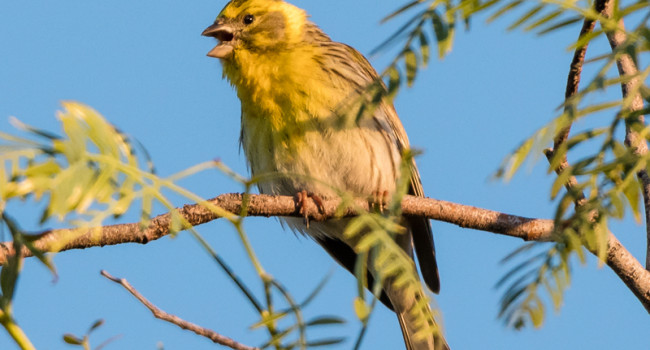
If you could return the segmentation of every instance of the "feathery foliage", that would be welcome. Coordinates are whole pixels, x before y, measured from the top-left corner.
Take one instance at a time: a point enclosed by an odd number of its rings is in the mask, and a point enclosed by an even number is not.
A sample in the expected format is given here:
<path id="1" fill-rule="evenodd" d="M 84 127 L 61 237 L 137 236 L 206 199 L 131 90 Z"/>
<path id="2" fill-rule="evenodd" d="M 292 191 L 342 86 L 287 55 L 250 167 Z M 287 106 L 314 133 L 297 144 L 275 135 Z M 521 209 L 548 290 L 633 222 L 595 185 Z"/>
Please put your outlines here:
<path id="1" fill-rule="evenodd" d="M 626 2 L 610 1 L 542 0 L 537 1 L 509 0 L 418 0 L 409 2 L 386 17 L 384 21 L 406 18 L 403 25 L 377 48 L 375 53 L 395 45 L 401 49 L 382 74 L 393 97 L 404 82 L 411 87 L 419 70 L 428 64 L 431 38 L 435 39 L 439 57 L 443 58 L 452 47 L 456 23 L 461 22 L 469 29 L 472 18 L 480 16 L 491 22 L 503 17 L 510 17 L 509 30 L 520 29 L 542 35 L 552 33 L 584 21 L 598 21 L 600 27 L 579 37 L 568 49 L 585 47 L 593 40 L 614 32 L 623 33 L 627 39 L 609 53 L 597 55 L 585 63 L 598 68 L 598 72 L 579 92 L 567 98 L 560 106 L 561 113 L 518 147 L 504 162 L 495 175 L 506 180 L 512 177 L 526 160 L 534 159 L 574 122 L 609 115 L 609 122 L 579 131 L 553 150 L 549 168 L 552 173 L 568 155 L 574 162 L 561 172 L 550 190 L 551 198 L 557 198 L 556 226 L 561 228 L 556 234 L 556 244 L 532 244 L 543 252 L 528 258 L 529 249 L 522 249 L 513 257 L 521 257 L 525 261 L 511 270 L 497 285 L 506 287 L 500 314 L 507 325 L 520 328 L 529 321 L 537 327 L 542 324 L 545 309 L 539 286 L 544 286 L 556 309 L 560 307 L 563 293 L 570 279 L 570 257 L 575 254 L 584 262 L 584 248 L 589 249 L 604 261 L 608 240 L 607 218 L 622 219 L 628 209 L 638 222 L 643 212 L 640 202 L 642 191 L 636 175 L 641 171 L 650 171 L 648 155 L 637 152 L 636 146 L 628 147 L 618 139 L 624 127 L 637 133 L 644 143 L 650 131 L 643 124 L 643 115 L 648 114 L 648 106 L 639 108 L 639 96 L 646 104 L 650 99 L 650 89 L 647 82 L 650 66 L 640 66 L 636 74 L 611 76 L 618 61 L 627 56 L 638 66 L 640 56 L 646 55 L 650 49 L 650 3 L 643 0 Z M 602 92 L 625 85 L 626 97 L 596 103 Z M 560 191 L 572 176 L 578 183 L 560 195 Z M 622 27 L 622 18 L 637 24 L 629 30 Z M 602 8 L 608 3 L 614 8 L 611 14 L 605 15 Z M 580 203 L 574 210 L 571 203 Z"/>
<path id="2" fill-rule="evenodd" d="M 307 320 L 302 311 L 315 297 L 322 288 L 327 278 L 323 280 L 303 302 L 297 302 L 285 287 L 263 269 L 243 229 L 246 205 L 240 215 L 235 215 L 211 204 L 199 196 L 177 185 L 177 181 L 202 171 L 216 168 L 243 184 L 247 194 L 255 181 L 245 179 L 218 162 L 206 162 L 164 178 L 156 175 L 151 161 L 146 154 L 143 160 L 139 158 L 132 141 L 104 119 L 98 112 L 82 104 L 66 101 L 63 111 L 57 114 L 65 133 L 61 136 L 25 125 L 14 119 L 13 124 L 29 136 L 23 137 L 0 132 L 0 220 L 12 235 L 14 248 L 16 252 L 2 268 L 0 276 L 2 291 L 0 298 L 0 322 L 22 349 L 33 349 L 29 340 L 13 320 L 11 303 L 22 265 L 21 253 L 25 247 L 55 274 L 55 268 L 49 255 L 45 255 L 31 243 L 40 236 L 31 236 L 22 231 L 5 210 L 7 202 L 18 199 L 32 199 L 46 203 L 40 219 L 41 225 L 52 217 L 77 228 L 97 227 L 108 218 L 120 216 L 132 208 L 139 200 L 141 204 L 141 225 L 143 229 L 148 225 L 155 200 L 172 213 L 171 232 L 188 230 L 240 290 L 247 300 L 258 312 L 261 318 L 251 328 L 264 328 L 269 334 L 269 341 L 261 346 L 279 349 L 299 349 L 340 343 L 344 339 L 336 337 L 312 340 L 307 338 L 307 329 L 340 324 L 344 321 L 338 317 L 323 315 Z M 163 190 L 169 190 L 205 207 L 231 223 L 239 235 L 264 287 L 264 303 L 260 302 L 251 290 L 174 207 L 171 201 L 163 194 Z M 63 339 L 70 344 L 89 347 L 88 334 L 99 326 L 95 325 L 81 338 L 68 334 Z M 64 240 L 56 243 L 62 248 L 84 230 L 71 230 Z M 280 301 L 274 300 L 274 294 L 280 295 Z M 146 164 L 146 169 L 140 169 L 139 164 Z M 278 304 L 282 307 L 287 309 L 276 310 Z"/>

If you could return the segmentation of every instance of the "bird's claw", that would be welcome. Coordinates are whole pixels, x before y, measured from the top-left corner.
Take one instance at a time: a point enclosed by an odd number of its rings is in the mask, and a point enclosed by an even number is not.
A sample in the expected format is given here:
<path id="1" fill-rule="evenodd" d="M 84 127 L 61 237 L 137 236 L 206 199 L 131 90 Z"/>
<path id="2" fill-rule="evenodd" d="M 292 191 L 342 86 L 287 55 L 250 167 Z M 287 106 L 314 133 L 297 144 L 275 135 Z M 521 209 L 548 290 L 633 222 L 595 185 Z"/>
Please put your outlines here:
<path id="1" fill-rule="evenodd" d="M 323 200 L 317 195 L 313 193 L 308 193 L 305 189 L 296 194 L 296 206 L 299 212 L 303 217 L 304 223 L 308 229 L 309 227 L 309 211 L 307 208 L 307 199 L 311 198 L 315 204 L 317 208 L 318 212 L 323 213 L 324 211 L 324 207 Z"/>
<path id="2" fill-rule="evenodd" d="M 375 191 L 372 195 L 370 199 L 371 203 L 371 208 L 372 208 L 376 209 L 379 213 L 383 213 L 388 203 L 388 199 L 389 195 L 388 191 L 383 190 L 385 191 Z"/>

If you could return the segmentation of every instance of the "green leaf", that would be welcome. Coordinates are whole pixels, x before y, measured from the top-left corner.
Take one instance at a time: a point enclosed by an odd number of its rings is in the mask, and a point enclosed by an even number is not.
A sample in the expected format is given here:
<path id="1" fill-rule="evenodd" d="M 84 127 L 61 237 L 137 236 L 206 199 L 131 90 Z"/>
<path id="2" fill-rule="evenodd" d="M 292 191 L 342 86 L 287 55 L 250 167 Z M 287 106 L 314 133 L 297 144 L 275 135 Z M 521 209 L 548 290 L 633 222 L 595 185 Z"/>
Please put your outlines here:
<path id="1" fill-rule="evenodd" d="M 622 200 L 620 199 L 618 195 L 614 194 L 610 196 L 610 200 L 615 209 L 613 213 L 612 214 L 613 217 L 620 219 L 622 219 L 624 215 L 625 211 L 625 207 Z"/>
<path id="2" fill-rule="evenodd" d="M 333 274 L 334 269 L 333 271 L 332 269 L 328 274 L 323 277 L 323 278 L 313 290 L 305 299 L 305 300 L 300 303 L 300 308 L 303 308 L 310 304 L 310 302 L 314 300 L 314 299 L 322 290 Z"/>
<path id="3" fill-rule="evenodd" d="M 87 333 L 89 334 L 95 330 L 96 329 L 103 325 L 106 322 L 102 319 L 99 319 L 93 323 L 89 329 Z"/>
<path id="4" fill-rule="evenodd" d="M 330 325 L 345 324 L 345 320 L 339 317 L 335 316 L 322 316 L 311 320 L 306 323 L 306 327 L 307 326 Z"/>
<path id="5" fill-rule="evenodd" d="M 34 246 L 33 241 L 38 239 L 42 236 L 36 235 L 32 237 L 28 236 L 29 235 L 24 235 L 25 240 L 24 244 L 32 254 L 35 257 L 45 266 L 46 266 L 53 276 L 53 279 L 56 281 L 58 278 L 58 274 L 56 268 L 53 263 L 50 255 L 46 255 L 43 251 Z"/>
<path id="6" fill-rule="evenodd" d="M 576 16 L 565 20 L 563 21 L 552 24 L 540 30 L 537 34 L 540 35 L 544 35 L 573 24 L 582 20 L 584 19 L 580 16 Z"/>
<path id="7" fill-rule="evenodd" d="M 0 308 L 4 308 L 10 303 L 13 298 L 17 282 L 23 262 L 22 251 L 23 245 L 21 236 L 22 236 L 13 222 L 4 213 L 0 217 L 4 220 L 12 234 L 13 240 L 13 247 L 16 254 L 10 256 L 7 262 L 1 267 L 0 274 L 0 289 L 2 292 Z"/>
<path id="8" fill-rule="evenodd" d="M 79 338 L 72 334 L 64 334 L 63 339 L 64 342 L 73 345 L 83 345 L 83 340 Z"/>
<path id="9" fill-rule="evenodd" d="M 641 213 L 640 201 L 641 195 L 640 188 L 640 184 L 637 182 L 629 182 L 623 189 L 623 193 L 628 201 L 632 210 L 632 212 L 637 223 L 641 224 L 642 211 Z"/>
<path id="10" fill-rule="evenodd" d="M 364 230 L 367 226 L 366 221 L 366 215 L 362 216 L 360 216 L 351 220 L 350 222 L 346 227 L 344 231 L 344 236 L 350 238 L 354 237 Z"/>
<path id="11" fill-rule="evenodd" d="M 435 9 L 429 12 L 430 14 L 432 24 L 434 33 L 438 44 L 438 53 L 440 58 L 444 57 L 444 56 L 451 48 L 451 44 L 452 38 L 449 26 L 445 22 Z"/>
<path id="12" fill-rule="evenodd" d="M 384 23 L 408 10 L 421 3 L 425 1 L 423 0 L 415 0 L 404 5 L 397 10 L 396 10 L 385 17 L 381 20 L 381 23 Z"/>
<path id="13" fill-rule="evenodd" d="M 530 152 L 534 143 L 534 139 L 531 138 L 525 141 L 510 157 L 507 163 L 504 175 L 503 177 L 507 180 L 511 179 L 514 174 L 519 168 L 523 163 L 526 158 Z"/>
<path id="14" fill-rule="evenodd" d="M 536 242 L 527 242 L 529 243 L 524 243 L 523 245 L 516 249 L 500 260 L 500 263 L 504 263 L 521 254 L 528 251 L 534 247 L 538 247 Z"/>
<path id="15" fill-rule="evenodd" d="M 594 232 L 596 239 L 596 249 L 598 258 L 601 266 L 606 261 L 608 252 L 608 244 L 609 230 L 607 224 L 607 218 L 603 217 L 600 222 L 597 223 L 594 228 Z"/>
<path id="16" fill-rule="evenodd" d="M 489 17 L 488 16 L 487 22 L 489 23 L 495 20 L 503 15 L 508 12 L 514 9 L 523 3 L 523 0 L 518 0 L 510 2 L 508 4 L 502 7 Z"/>
<path id="17" fill-rule="evenodd" d="M 425 33 L 420 31 L 419 36 L 420 49 L 420 53 L 422 60 L 422 65 L 423 67 L 427 67 L 428 61 L 429 63 L 430 53 L 429 43 L 428 41 Z"/>
<path id="18" fill-rule="evenodd" d="M 619 9 L 618 13 L 621 18 L 623 18 L 633 13 L 634 12 L 645 9 L 646 7 L 650 7 L 650 3 L 649 2 L 644 0 L 641 0 L 626 7 Z M 646 19 L 647 21 L 647 16 Z"/>
<path id="19" fill-rule="evenodd" d="M 388 93 L 390 96 L 394 96 L 397 92 L 400 86 L 401 82 L 401 75 L 399 70 L 396 66 L 392 65 L 387 69 L 386 74 L 387 75 L 389 80 L 388 87 Z"/>
<path id="20" fill-rule="evenodd" d="M 412 49 L 410 47 L 404 51 L 404 58 L 406 70 L 407 80 L 407 84 L 410 88 L 414 81 L 417 74 L 418 65 L 417 61 L 417 57 Z"/>
<path id="21" fill-rule="evenodd" d="M 532 23 L 524 28 L 525 31 L 530 31 L 550 21 L 563 14 L 565 10 L 556 10 L 546 15 Z"/>
<path id="22" fill-rule="evenodd" d="M 551 188 L 551 198 L 554 199 L 557 195 L 562 187 L 566 185 L 568 183 L 569 179 L 573 174 L 572 171 L 572 167 L 568 166 L 570 167 L 565 168 L 556 178 Z"/>
<path id="23" fill-rule="evenodd" d="M 362 298 L 358 297 L 357 296 L 354 300 L 354 305 L 353 303 L 355 313 L 357 317 L 359 320 L 364 321 L 368 318 L 371 309 L 369 307 Z"/>
<path id="24" fill-rule="evenodd" d="M 327 346 L 331 345 L 338 344 L 344 341 L 347 338 L 341 337 L 337 337 L 339 338 L 332 338 L 315 341 L 311 341 L 307 343 L 307 347 L 312 347 Z"/>
<path id="25" fill-rule="evenodd" d="M 60 136 L 50 132 L 33 127 L 25 123 L 14 117 L 10 117 L 10 122 L 13 126 L 20 130 L 26 131 L 26 132 L 40 136 L 47 139 L 54 140 L 60 139 Z M 22 139 L 21 143 L 28 140 Z M 32 143 L 32 140 L 27 142 Z M 11 138 L 16 140 L 13 137 Z M 2 137 L 1 133 L 0 137 Z"/>
<path id="26" fill-rule="evenodd" d="M 544 318 L 544 308 L 542 303 L 538 296 L 533 297 L 536 301 L 536 305 L 528 309 L 531 320 L 535 328 L 539 328 L 542 326 Z"/>
<path id="27" fill-rule="evenodd" d="M 517 20 L 508 27 L 507 30 L 511 30 L 515 29 L 523 24 L 538 13 L 539 12 L 546 6 L 542 5 L 538 5 L 527 12 Z"/>

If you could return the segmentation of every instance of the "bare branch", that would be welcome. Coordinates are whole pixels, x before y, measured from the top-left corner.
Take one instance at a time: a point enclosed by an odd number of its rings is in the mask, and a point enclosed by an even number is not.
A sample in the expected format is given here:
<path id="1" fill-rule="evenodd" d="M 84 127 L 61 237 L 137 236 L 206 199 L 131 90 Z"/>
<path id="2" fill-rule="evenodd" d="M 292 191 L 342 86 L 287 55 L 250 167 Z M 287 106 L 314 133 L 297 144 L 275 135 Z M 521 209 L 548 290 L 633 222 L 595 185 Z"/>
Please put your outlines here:
<path id="1" fill-rule="evenodd" d="M 497 233 L 520 238 L 529 241 L 551 241 L 554 224 L 552 220 L 532 219 L 435 199 L 410 196 L 405 196 L 401 206 L 405 215 L 421 216 L 458 225 L 458 226 Z M 37 248 L 44 252 L 53 252 L 126 243 L 138 243 L 145 244 L 171 233 L 171 214 L 168 213 L 154 217 L 147 228 L 142 230 L 139 223 L 130 223 L 83 229 L 64 229 L 50 230 L 40 234 L 33 244 Z M 247 216 L 286 216 L 303 217 L 292 196 L 248 195 Z M 324 200 L 321 212 L 311 200 L 306 202 L 305 208 L 310 219 L 320 221 L 330 218 L 354 216 L 358 214 L 357 209 L 367 211 L 371 208 L 367 200 L 359 199 L 346 208 L 340 208 L 341 200 Z M 195 204 L 176 209 L 193 227 L 220 218 L 203 205 Z M 213 205 L 234 214 L 239 214 L 242 209 L 243 194 L 224 194 L 208 201 Z M 8 257 L 14 254 L 13 243 L 4 241 L 0 246 L 0 265 L 5 264 Z M 22 252 L 24 256 L 32 256 L 31 252 L 25 247 Z M 68 242 L 62 245 L 61 241 Z"/>
<path id="2" fill-rule="evenodd" d="M 643 109 L 643 100 L 638 90 L 638 86 L 643 83 L 638 76 L 638 70 L 633 57 L 626 53 L 618 55 L 617 62 L 618 69 L 620 77 L 635 77 L 621 83 L 622 95 L 624 100 L 631 97 L 631 103 L 629 107 L 629 111 L 635 117 L 631 118 L 626 118 L 626 135 L 625 142 L 627 146 L 631 148 L 636 155 L 645 155 L 648 151 L 648 147 L 645 139 L 638 133 L 634 127 L 636 125 L 644 125 L 644 116 L 633 114 Z M 646 225 L 647 246 L 646 259 L 646 269 L 650 271 L 650 177 L 646 169 L 638 171 L 637 176 L 641 184 L 644 201 Z M 617 30 L 607 31 L 606 34 L 613 52 L 626 42 L 627 36 L 624 30 L 624 22 L 622 18 L 618 22 Z M 596 6 L 601 6 L 603 16 L 608 19 L 612 17 L 617 1 L 607 0 L 598 0 Z M 635 94 L 630 97 L 630 93 Z"/>
<path id="3" fill-rule="evenodd" d="M 440 200 L 411 196 L 405 196 L 402 202 L 403 214 L 425 217 L 454 224 L 466 228 L 470 228 L 520 238 L 527 241 L 552 241 L 555 228 L 552 220 L 528 218 Z M 164 236 L 170 233 L 171 214 L 167 213 L 153 218 L 148 228 L 141 230 L 138 223 L 105 226 L 93 229 L 65 230 L 53 230 L 43 233 L 32 243 L 38 248 L 46 252 L 74 249 L 82 249 L 94 246 L 112 245 L 131 242 L 144 244 Z M 610 245 L 606 262 L 639 299 L 646 309 L 650 312 L 650 273 L 643 268 L 630 252 L 623 247 L 614 236 L 610 235 Z M 293 198 L 289 196 L 248 195 L 247 216 L 286 216 L 303 217 Z M 312 201 L 307 201 L 305 208 L 311 220 L 324 220 L 328 218 L 353 216 L 358 214 L 357 210 L 370 210 L 370 205 L 366 199 L 356 199 L 353 205 L 340 209 L 341 200 L 324 200 L 321 212 Z M 176 209 L 194 226 L 220 218 L 202 205 L 195 204 Z M 208 202 L 234 214 L 241 213 L 243 194 L 223 194 Z M 14 252 L 11 242 L 0 243 L 0 264 L 4 264 Z M 56 242 L 64 238 L 68 243 L 62 246 Z M 31 256 L 30 252 L 24 249 L 23 256 Z M 70 240 L 70 235 L 76 236 Z"/>
<path id="4" fill-rule="evenodd" d="M 112 281 L 121 285 L 153 313 L 154 317 L 176 325 L 183 329 L 189 330 L 199 335 L 207 338 L 218 344 L 226 346 L 236 350 L 259 350 L 259 348 L 247 346 L 233 340 L 217 333 L 212 330 L 204 328 L 182 319 L 174 315 L 165 312 L 154 305 L 137 291 L 134 287 L 130 285 L 128 281 L 124 279 L 119 279 L 114 277 L 104 270 L 102 270 L 101 275 Z"/>
<path id="5" fill-rule="evenodd" d="M 610 233 L 608 240 L 607 264 L 619 277 L 642 303 L 646 310 L 650 313 L 650 274 L 639 262 L 618 240 L 614 235 Z"/>

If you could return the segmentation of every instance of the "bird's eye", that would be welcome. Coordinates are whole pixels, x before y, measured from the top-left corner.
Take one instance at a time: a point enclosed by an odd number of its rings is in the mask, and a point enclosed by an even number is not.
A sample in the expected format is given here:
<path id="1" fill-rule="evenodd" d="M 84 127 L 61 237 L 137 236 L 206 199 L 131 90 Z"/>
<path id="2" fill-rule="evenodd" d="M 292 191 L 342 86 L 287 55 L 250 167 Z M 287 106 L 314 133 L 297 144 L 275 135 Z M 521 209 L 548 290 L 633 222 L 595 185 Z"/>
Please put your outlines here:
<path id="1" fill-rule="evenodd" d="M 251 14 L 247 14 L 243 19 L 243 23 L 247 25 L 251 24 L 254 20 L 254 16 Z"/>

